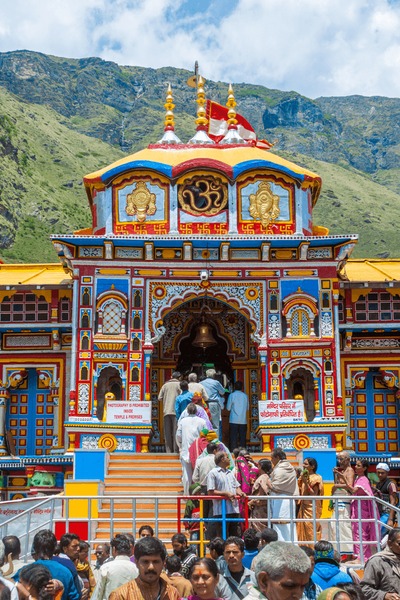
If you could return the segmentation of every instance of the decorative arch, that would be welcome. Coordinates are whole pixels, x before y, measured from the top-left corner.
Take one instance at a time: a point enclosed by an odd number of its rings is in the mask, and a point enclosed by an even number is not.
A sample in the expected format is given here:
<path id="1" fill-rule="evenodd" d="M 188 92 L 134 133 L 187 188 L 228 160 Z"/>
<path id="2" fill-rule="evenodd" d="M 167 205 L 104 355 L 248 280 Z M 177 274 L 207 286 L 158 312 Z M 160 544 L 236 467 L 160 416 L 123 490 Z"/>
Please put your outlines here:
<path id="1" fill-rule="evenodd" d="M 284 382 L 284 387 L 289 397 L 294 397 L 300 394 L 303 398 L 305 415 L 308 422 L 313 421 L 315 417 L 319 414 L 320 409 L 319 394 L 321 369 L 319 365 L 310 360 L 292 360 L 283 368 Z"/>
<path id="2" fill-rule="evenodd" d="M 282 314 L 285 320 L 286 328 L 286 337 L 315 337 L 315 325 L 318 314 L 318 309 L 316 300 L 311 296 L 303 292 L 299 288 L 297 292 L 286 297 L 283 301 L 283 307 Z"/>
<path id="3" fill-rule="evenodd" d="M 148 296 L 150 300 L 150 308 L 146 325 L 146 338 L 153 343 L 158 342 L 165 333 L 163 322 L 165 315 L 191 300 L 197 298 L 208 298 L 218 300 L 238 310 L 249 322 L 253 338 L 260 343 L 266 336 L 264 329 L 265 325 L 265 305 L 264 301 L 265 291 L 265 282 L 217 282 L 213 281 L 211 286 L 205 291 L 201 285 L 190 282 L 149 282 Z"/>
<path id="4" fill-rule="evenodd" d="M 117 336 L 126 335 L 126 319 L 128 307 L 128 300 L 125 294 L 119 291 L 113 289 L 102 293 L 97 298 L 96 302 L 97 322 L 96 335 L 111 336 Z"/>

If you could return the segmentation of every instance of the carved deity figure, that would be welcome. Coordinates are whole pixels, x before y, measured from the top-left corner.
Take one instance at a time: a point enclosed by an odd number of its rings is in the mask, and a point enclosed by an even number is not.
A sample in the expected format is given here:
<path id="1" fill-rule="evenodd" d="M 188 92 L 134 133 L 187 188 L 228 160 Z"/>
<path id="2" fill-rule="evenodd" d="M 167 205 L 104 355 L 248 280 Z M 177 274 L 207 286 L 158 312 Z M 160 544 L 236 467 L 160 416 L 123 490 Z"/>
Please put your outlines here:
<path id="1" fill-rule="evenodd" d="M 262 227 L 268 227 L 269 224 L 278 217 L 280 213 L 279 202 L 280 199 L 278 195 L 273 194 L 269 182 L 264 181 L 259 184 L 257 192 L 249 196 L 250 204 L 249 212 L 253 219 L 261 221 Z"/>
<path id="2" fill-rule="evenodd" d="M 131 193 L 126 196 L 126 213 L 131 216 L 136 215 L 138 222 L 144 222 L 147 215 L 154 215 L 156 212 L 156 195 L 149 191 L 144 181 L 138 181 Z"/>

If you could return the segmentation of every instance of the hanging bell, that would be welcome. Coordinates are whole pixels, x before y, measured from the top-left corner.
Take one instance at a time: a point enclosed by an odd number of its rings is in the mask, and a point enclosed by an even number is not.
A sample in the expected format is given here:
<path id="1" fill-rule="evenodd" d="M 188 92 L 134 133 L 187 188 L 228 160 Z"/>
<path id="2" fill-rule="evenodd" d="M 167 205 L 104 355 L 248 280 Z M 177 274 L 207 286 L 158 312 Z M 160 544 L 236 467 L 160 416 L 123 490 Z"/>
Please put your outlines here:
<path id="1" fill-rule="evenodd" d="M 197 328 L 196 336 L 192 343 L 193 346 L 197 346 L 203 348 L 207 348 L 213 346 L 217 344 L 217 342 L 214 337 L 210 325 L 205 322 L 204 316 Z"/>

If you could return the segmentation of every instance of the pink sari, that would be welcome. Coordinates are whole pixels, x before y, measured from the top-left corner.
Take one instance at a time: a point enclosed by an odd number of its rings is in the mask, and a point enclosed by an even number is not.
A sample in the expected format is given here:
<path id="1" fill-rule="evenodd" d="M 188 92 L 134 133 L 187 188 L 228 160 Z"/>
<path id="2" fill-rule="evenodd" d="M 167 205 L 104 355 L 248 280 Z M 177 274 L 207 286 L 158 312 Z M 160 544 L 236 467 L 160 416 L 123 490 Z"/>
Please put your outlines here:
<path id="1" fill-rule="evenodd" d="M 251 494 L 253 486 L 256 480 L 259 475 L 259 471 L 258 467 L 247 461 L 245 457 L 240 456 L 236 461 L 236 467 L 237 473 L 236 477 L 239 483 L 242 490 L 247 496 Z M 245 509 L 245 500 L 241 498 L 239 500 L 239 508 L 241 516 L 244 517 Z"/>
<path id="2" fill-rule="evenodd" d="M 361 522 L 361 541 L 359 534 L 360 533 L 358 520 L 359 516 L 363 519 L 377 519 L 374 500 L 357 500 L 361 496 L 373 496 L 373 492 L 369 480 L 366 476 L 356 477 L 354 485 L 355 489 L 351 506 L 350 513 L 354 544 L 354 553 L 358 559 L 361 555 L 360 548 L 360 542 L 370 542 L 376 540 L 375 527 L 375 522 Z M 363 544 L 363 556 L 365 561 L 372 555 L 372 545 L 368 544 Z"/>

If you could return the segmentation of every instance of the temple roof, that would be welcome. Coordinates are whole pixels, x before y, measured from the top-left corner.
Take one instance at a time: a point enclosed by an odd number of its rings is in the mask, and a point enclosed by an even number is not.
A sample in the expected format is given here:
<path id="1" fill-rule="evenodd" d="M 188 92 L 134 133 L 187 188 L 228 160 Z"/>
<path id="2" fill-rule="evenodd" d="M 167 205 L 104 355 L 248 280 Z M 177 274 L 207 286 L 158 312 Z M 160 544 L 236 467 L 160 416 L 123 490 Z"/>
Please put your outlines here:
<path id="1" fill-rule="evenodd" d="M 130 170 L 142 169 L 149 169 L 163 174 L 171 179 L 179 177 L 183 173 L 192 169 L 215 169 L 224 173 L 229 179 L 233 180 L 244 172 L 255 169 L 269 169 L 289 175 L 301 185 L 312 189 L 313 205 L 317 201 L 321 187 L 321 178 L 315 173 L 266 150 L 249 144 L 239 146 L 218 144 L 204 145 L 193 145 L 181 144 L 170 146 L 156 144 L 117 161 L 104 168 L 85 176 L 84 181 L 90 201 L 92 198 L 92 188 L 102 188 L 108 185 L 113 179 Z"/>
<path id="2" fill-rule="evenodd" d="M 62 266 L 58 263 L 48 263 L 46 264 L 0 264 L 0 286 L 5 286 L 14 287 L 18 285 L 31 287 L 42 286 L 58 286 L 71 284 L 72 280 L 71 276 L 65 272 Z"/>
<path id="3" fill-rule="evenodd" d="M 400 259 L 349 259 L 341 273 L 341 278 L 353 283 L 362 282 L 381 282 L 400 281 Z"/>

